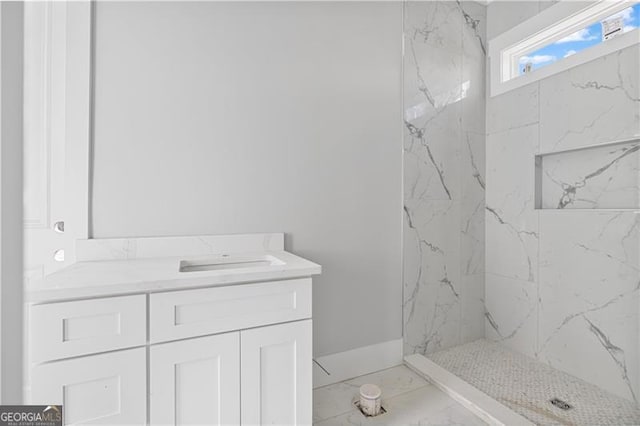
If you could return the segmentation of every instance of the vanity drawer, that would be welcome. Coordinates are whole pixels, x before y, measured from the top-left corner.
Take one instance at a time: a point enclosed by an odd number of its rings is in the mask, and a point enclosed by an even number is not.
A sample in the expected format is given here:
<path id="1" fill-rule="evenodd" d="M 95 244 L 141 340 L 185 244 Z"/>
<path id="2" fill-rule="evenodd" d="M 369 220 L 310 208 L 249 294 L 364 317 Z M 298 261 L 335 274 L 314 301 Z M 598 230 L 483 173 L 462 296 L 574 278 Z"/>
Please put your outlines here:
<path id="1" fill-rule="evenodd" d="M 146 344 L 146 295 L 135 295 L 134 296 L 116 297 L 36 305 L 30 307 L 30 342 L 32 362 L 41 362 Z"/>
<path id="2" fill-rule="evenodd" d="M 277 281 L 192 290 L 150 294 L 150 342 L 154 343 L 248 328 L 270 324 L 311 318 L 311 278 Z"/>

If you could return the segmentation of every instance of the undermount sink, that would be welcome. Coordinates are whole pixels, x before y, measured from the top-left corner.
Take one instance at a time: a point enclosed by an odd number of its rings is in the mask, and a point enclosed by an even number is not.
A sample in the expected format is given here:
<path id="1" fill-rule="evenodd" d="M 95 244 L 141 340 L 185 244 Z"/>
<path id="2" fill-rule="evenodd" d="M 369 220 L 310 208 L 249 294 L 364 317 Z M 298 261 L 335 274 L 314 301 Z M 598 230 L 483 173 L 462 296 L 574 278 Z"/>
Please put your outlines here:
<path id="1" fill-rule="evenodd" d="M 225 255 L 225 256 L 215 258 L 191 260 L 180 260 L 179 272 L 190 272 L 213 271 L 221 270 L 244 269 L 259 267 L 284 265 L 286 263 L 275 257 L 270 255 L 244 256 Z"/>

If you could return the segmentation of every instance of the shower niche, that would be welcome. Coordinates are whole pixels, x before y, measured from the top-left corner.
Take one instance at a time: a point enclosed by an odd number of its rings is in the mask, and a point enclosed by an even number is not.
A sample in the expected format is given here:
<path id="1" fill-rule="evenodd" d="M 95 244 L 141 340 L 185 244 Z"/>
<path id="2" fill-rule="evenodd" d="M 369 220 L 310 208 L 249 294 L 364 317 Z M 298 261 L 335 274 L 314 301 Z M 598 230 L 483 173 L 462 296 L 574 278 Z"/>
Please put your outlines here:
<path id="1" fill-rule="evenodd" d="M 535 199 L 536 210 L 631 210 L 640 209 L 640 138 L 624 140 L 568 150 L 540 154 L 535 157 Z"/>

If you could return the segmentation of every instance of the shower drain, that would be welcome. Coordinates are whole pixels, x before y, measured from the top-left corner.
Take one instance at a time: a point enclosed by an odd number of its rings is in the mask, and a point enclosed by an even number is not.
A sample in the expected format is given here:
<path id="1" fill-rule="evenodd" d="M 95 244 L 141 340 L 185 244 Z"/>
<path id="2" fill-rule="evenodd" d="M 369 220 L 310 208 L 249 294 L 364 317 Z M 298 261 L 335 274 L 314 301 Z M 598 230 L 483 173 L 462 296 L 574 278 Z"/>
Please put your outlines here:
<path id="1" fill-rule="evenodd" d="M 552 398 L 550 401 L 551 404 L 565 411 L 569 410 L 573 408 L 570 404 L 558 398 Z"/>

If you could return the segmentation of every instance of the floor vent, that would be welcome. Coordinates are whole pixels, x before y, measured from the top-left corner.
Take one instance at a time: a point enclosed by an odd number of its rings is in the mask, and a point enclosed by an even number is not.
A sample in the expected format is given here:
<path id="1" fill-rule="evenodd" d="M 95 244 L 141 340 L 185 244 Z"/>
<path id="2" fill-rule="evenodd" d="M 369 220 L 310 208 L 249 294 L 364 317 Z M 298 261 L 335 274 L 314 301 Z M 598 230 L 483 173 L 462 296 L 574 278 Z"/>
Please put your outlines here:
<path id="1" fill-rule="evenodd" d="M 570 404 L 558 398 L 554 398 L 550 400 L 550 403 L 558 408 L 565 411 L 569 410 L 573 408 Z"/>

